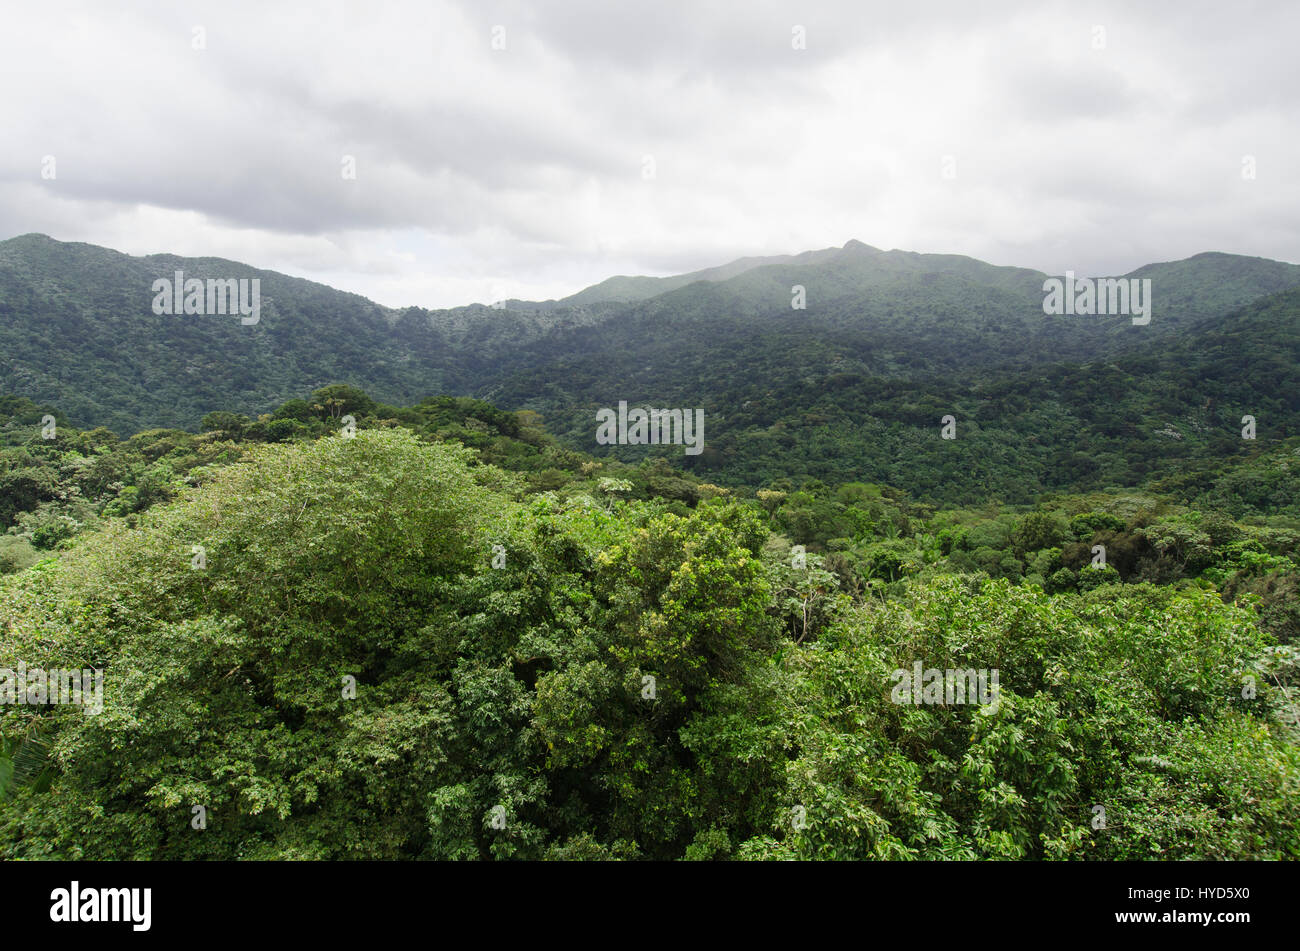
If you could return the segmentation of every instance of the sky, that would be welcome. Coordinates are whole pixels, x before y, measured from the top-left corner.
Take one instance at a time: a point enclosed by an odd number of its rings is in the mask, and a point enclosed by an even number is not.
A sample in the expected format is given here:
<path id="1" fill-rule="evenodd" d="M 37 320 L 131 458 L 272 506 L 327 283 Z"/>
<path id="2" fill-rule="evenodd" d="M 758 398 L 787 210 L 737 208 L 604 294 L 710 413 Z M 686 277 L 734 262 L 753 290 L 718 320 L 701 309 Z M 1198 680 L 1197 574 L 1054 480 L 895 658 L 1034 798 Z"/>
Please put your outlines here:
<path id="1" fill-rule="evenodd" d="M 449 307 L 474 302 L 561 297 L 615 274 L 680 274 L 749 255 L 794 253 L 859 240 L 879 248 L 966 254 L 997 264 L 1106 276 L 1211 250 L 1300 262 L 1300 55 L 1300 3 L 819 2 L 558 0 L 437 2 L 42 2 L 0 10 L 0 239 L 33 232 L 125 251 L 223 257 L 352 290 L 389 306 Z"/>

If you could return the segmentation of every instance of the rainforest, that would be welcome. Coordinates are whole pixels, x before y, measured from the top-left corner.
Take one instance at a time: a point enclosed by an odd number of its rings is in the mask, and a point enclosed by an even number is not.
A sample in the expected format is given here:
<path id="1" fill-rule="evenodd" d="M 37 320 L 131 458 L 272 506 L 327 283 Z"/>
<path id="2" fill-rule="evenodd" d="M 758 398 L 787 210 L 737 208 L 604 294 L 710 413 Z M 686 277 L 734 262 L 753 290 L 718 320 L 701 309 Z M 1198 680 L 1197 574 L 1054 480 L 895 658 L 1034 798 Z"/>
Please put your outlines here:
<path id="1" fill-rule="evenodd" d="M 13 859 L 1295 859 L 1300 758 L 1295 690 L 1300 626 L 1300 446 L 1292 436 L 1144 486 L 1045 490 L 1030 502 L 946 501 L 883 482 L 777 478 L 755 487 L 678 468 L 680 450 L 635 461 L 587 454 L 548 433 L 538 414 L 445 395 L 398 407 L 335 383 L 258 416 L 213 411 L 196 428 L 117 433 L 71 425 L 57 408 L 10 396 L 3 401 L 0 667 L 103 670 L 103 711 L 93 715 L 73 705 L 0 705 L 0 855 Z M 921 667 L 992 675 L 991 703 L 899 702 L 897 672 Z M 56 415 L 53 439 L 41 435 L 44 415 Z"/>

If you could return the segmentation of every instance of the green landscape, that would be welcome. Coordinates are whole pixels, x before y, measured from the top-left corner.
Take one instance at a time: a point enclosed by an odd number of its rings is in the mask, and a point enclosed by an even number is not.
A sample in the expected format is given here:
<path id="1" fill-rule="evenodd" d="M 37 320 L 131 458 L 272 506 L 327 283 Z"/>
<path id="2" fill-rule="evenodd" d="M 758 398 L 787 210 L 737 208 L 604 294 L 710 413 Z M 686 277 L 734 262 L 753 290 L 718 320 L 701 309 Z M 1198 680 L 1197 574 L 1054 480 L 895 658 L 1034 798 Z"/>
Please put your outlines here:
<path id="1" fill-rule="evenodd" d="M 0 246 L 0 668 L 103 670 L 103 712 L 55 704 L 0 703 L 0 859 L 1272 860 L 1300 858 L 1300 266 L 1216 252 L 1144 267 L 1127 276 L 1152 280 L 1153 320 L 1043 314 L 1043 273 L 954 256 L 880 250 L 858 242 L 782 258 L 749 259 L 676 278 L 614 278 L 563 300 L 396 310 L 315 283 L 218 259 L 143 257 L 26 234 Z M 151 281 L 180 269 L 195 276 L 260 278 L 264 311 L 254 327 L 225 316 L 158 316 L 149 311 Z M 595 412 L 618 405 L 703 408 L 707 427 L 699 456 L 674 445 L 598 445 Z M 897 675 L 917 668 L 997 673 L 995 703 L 897 697 Z"/>

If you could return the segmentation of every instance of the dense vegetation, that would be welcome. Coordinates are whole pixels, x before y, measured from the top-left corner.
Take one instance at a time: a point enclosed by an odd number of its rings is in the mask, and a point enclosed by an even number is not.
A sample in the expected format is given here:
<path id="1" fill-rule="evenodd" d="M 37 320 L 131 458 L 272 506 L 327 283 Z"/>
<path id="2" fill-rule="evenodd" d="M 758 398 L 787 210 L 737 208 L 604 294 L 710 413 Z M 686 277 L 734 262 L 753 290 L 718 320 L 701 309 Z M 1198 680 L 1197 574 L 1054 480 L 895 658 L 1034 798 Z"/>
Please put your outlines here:
<path id="1" fill-rule="evenodd" d="M 1300 858 L 1300 728 L 1296 700 L 1300 624 L 1300 268 L 1213 253 L 1133 272 L 1154 282 L 1153 322 L 1044 316 L 1040 274 L 951 256 L 884 252 L 859 244 L 663 279 L 614 278 L 563 301 L 400 312 L 308 282 L 213 259 L 143 258 L 31 236 L 0 243 L 0 394 L 0 456 L 0 668 L 105 670 L 103 713 L 62 705 L 0 704 L 0 858 Z M 263 319 L 159 318 L 148 311 L 150 282 L 179 268 L 194 277 L 260 277 Z M 594 410 L 619 402 L 706 410 L 705 451 L 594 444 Z M 997 673 L 995 694 L 971 703 L 898 689 L 900 674 L 923 669 Z M 794 285 L 806 289 L 807 309 L 790 308 Z"/>
<path id="2" fill-rule="evenodd" d="M 673 454 L 631 462 L 583 455 L 546 434 L 537 415 L 446 396 L 399 408 L 336 384 L 256 417 L 213 411 L 197 432 L 152 429 L 121 440 L 106 429 L 77 430 L 57 410 L 18 398 L 0 400 L 0 497 L 6 577 L 0 581 L 0 665 L 105 669 L 105 711 L 94 716 L 70 706 L 0 706 L 0 856 L 8 858 L 1300 858 L 1300 765 L 1295 688 L 1300 628 L 1300 514 L 1294 507 L 1300 438 L 1281 438 L 1245 453 L 1201 454 L 1179 472 L 1122 489 L 1037 494 L 1028 504 L 942 504 L 935 492 L 794 475 L 723 487 L 672 467 Z M 923 666 L 999 671 L 995 705 L 895 703 L 893 672 Z"/>

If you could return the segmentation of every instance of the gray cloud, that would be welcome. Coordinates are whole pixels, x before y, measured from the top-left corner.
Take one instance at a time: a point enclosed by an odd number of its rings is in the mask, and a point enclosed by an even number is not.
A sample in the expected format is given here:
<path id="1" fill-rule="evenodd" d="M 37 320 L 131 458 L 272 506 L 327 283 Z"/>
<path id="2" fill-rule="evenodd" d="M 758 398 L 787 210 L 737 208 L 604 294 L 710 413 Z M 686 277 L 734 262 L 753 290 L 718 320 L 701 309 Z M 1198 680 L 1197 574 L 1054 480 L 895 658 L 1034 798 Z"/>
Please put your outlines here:
<path id="1" fill-rule="evenodd" d="M 6 11 L 0 38 L 0 74 L 13 92 L 0 101 L 0 238 L 32 230 L 127 250 L 233 257 L 335 284 L 393 305 L 447 306 L 499 296 L 559 297 L 615 273 L 663 273 L 712 266 L 743 255 L 791 253 L 860 239 L 874 246 L 960 253 L 1055 272 L 1123 273 L 1143 263 L 1212 249 L 1300 260 L 1295 113 L 1300 67 L 1291 49 L 1300 11 L 1287 4 L 1094 3 L 1082 13 L 1062 3 L 665 2 L 652 5 L 575 2 L 203 3 L 183 9 L 159 2 L 114 7 L 74 0 Z M 356 158 L 356 181 L 339 174 L 344 155 Z M 46 155 L 57 159 L 57 179 L 40 178 Z M 808 48 L 792 49 L 793 28 L 804 28 Z M 1258 165 L 1254 181 L 1240 175 L 1246 155 Z M 490 46 L 496 26 L 504 27 L 505 50 Z M 204 28 L 205 49 L 194 49 L 194 27 Z M 957 177 L 940 174 L 949 155 Z"/>

